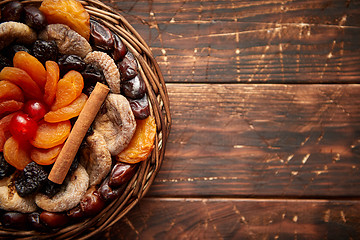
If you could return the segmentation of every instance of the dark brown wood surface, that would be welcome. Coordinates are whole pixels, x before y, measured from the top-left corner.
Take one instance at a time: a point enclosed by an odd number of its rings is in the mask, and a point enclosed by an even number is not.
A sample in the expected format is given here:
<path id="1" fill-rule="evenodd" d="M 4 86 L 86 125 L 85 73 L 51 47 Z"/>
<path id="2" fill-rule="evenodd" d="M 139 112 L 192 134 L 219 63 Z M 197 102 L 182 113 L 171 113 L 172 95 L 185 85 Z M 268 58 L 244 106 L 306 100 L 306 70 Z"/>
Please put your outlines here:
<path id="1" fill-rule="evenodd" d="M 93 238 L 118 239 L 360 239 L 360 8 L 360 1 L 350 0 L 252 1 L 186 1 L 182 0 L 136 1 L 107 0 L 103 2 L 119 10 L 149 44 L 163 72 L 169 93 L 173 123 L 163 165 L 147 195 L 122 219 L 104 232 Z"/>

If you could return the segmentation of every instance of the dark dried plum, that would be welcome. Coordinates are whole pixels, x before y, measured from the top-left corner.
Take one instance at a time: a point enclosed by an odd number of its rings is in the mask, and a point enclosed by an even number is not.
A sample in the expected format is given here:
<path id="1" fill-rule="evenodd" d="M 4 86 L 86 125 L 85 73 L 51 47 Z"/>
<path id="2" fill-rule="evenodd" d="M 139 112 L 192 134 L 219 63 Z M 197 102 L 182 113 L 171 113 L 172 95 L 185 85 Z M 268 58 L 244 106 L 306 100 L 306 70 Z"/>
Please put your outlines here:
<path id="1" fill-rule="evenodd" d="M 118 64 L 119 72 L 120 70 L 121 80 L 123 81 L 128 80 L 134 78 L 137 74 L 138 67 L 137 62 L 135 58 L 132 53 L 128 51 L 125 56 L 123 60 Z"/>
<path id="2" fill-rule="evenodd" d="M 15 180 L 15 186 L 16 190 L 19 195 L 19 196 L 24 197 L 30 194 L 34 193 L 41 188 L 42 184 L 46 181 L 48 175 L 44 169 L 43 168 L 43 167 L 34 162 L 31 162 L 25 167 L 20 176 L 20 177 Z"/>
<path id="3" fill-rule="evenodd" d="M 45 62 L 49 60 L 53 61 L 57 61 L 58 55 L 58 48 L 55 41 L 48 41 L 40 40 L 36 40 L 34 44 L 32 49 L 34 57 L 36 57 L 41 63 L 45 64 Z"/>
<path id="4" fill-rule="evenodd" d="M 132 111 L 136 119 L 143 119 L 147 118 L 150 114 L 150 112 L 149 103 L 147 98 L 147 94 L 145 94 L 143 98 L 139 99 L 132 99 L 128 98 Z"/>
<path id="5" fill-rule="evenodd" d="M 7 227 L 14 228 L 26 229 L 28 225 L 27 222 L 27 214 L 18 212 L 6 212 L 1 216 L 0 221 L 2 225 Z"/>
<path id="6" fill-rule="evenodd" d="M 15 170 L 15 168 L 8 163 L 6 161 L 3 155 L 3 152 L 0 152 L 0 179 L 4 178 L 5 177 L 10 176 Z"/>
<path id="7" fill-rule="evenodd" d="M 14 55 L 18 52 L 20 51 L 24 51 L 31 54 L 31 52 L 28 47 L 27 47 L 23 45 L 14 44 L 12 45 L 11 45 L 5 49 L 4 54 L 8 59 L 13 59 Z"/>
<path id="8" fill-rule="evenodd" d="M 24 9 L 25 16 L 24 18 L 25 24 L 26 24 L 33 29 L 37 31 L 38 31 L 44 28 L 47 24 L 46 18 L 45 16 L 37 7 L 33 6 L 25 6 Z"/>
<path id="9" fill-rule="evenodd" d="M 126 54 L 128 50 L 127 50 L 126 46 L 125 46 L 120 38 L 120 37 L 115 34 L 113 34 L 114 42 L 113 58 L 116 62 L 122 60 Z"/>
<path id="10" fill-rule="evenodd" d="M 4 67 L 8 67 L 12 66 L 12 64 L 10 60 L 2 55 L 0 55 L 0 72 Z"/>
<path id="11" fill-rule="evenodd" d="M 84 88 L 83 92 L 88 95 L 91 93 L 95 86 L 96 82 L 104 83 L 105 84 L 106 83 L 104 75 L 101 69 L 92 64 L 88 64 L 87 66 L 86 64 L 85 70 L 82 72 L 81 73 L 84 79 Z"/>
<path id="12" fill-rule="evenodd" d="M 108 183 L 110 187 L 118 187 L 127 182 L 132 178 L 136 171 L 137 167 L 137 165 L 135 164 L 131 164 L 121 163 L 119 162 L 114 166 L 110 174 L 109 183 Z"/>
<path id="13" fill-rule="evenodd" d="M 101 24 L 91 19 L 90 22 L 90 30 L 91 28 L 90 37 L 90 43 L 97 48 L 102 50 L 109 51 L 113 49 L 114 45 L 114 40 L 113 36 L 111 32 L 108 28 Z"/>
<path id="14" fill-rule="evenodd" d="M 79 72 L 83 71 L 85 69 L 86 65 L 86 64 L 82 59 L 82 58 L 76 55 L 65 55 L 60 58 L 59 57 L 58 63 L 61 73 L 64 74 L 71 70 L 75 70 Z"/>
<path id="15" fill-rule="evenodd" d="M 40 192 L 44 194 L 50 198 L 51 198 L 57 194 L 61 189 L 61 185 L 59 184 L 57 184 L 47 179 L 46 180 L 44 184 L 43 183 L 41 190 L 40 188 Z"/>
<path id="16" fill-rule="evenodd" d="M 14 21 L 18 22 L 20 21 L 23 10 L 23 5 L 18 1 L 11 1 L 4 6 L 1 11 L 1 19 L 3 22 L 10 21 Z"/>
<path id="17" fill-rule="evenodd" d="M 146 92 L 146 86 L 144 81 L 140 75 L 137 75 L 132 79 L 125 81 L 124 80 L 121 84 L 121 90 L 124 95 L 129 98 L 136 99 L 142 98 Z"/>

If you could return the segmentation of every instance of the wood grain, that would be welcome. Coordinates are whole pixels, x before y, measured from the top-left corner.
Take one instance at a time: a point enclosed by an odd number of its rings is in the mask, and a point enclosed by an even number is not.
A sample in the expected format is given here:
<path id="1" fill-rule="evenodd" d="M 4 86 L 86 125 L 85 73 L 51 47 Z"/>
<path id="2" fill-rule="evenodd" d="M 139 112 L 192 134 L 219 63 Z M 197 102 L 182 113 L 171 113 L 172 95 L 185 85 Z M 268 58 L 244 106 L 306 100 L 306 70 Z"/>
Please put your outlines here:
<path id="1" fill-rule="evenodd" d="M 272 196 L 309 198 L 328 197 L 360 197 L 360 155 L 354 151 L 354 145 L 360 138 L 360 85 L 300 85 L 210 84 L 168 84 L 173 122 L 171 133 L 168 142 L 164 163 L 150 191 L 148 196 L 196 196 L 200 197 L 217 196 L 239 197 L 244 196 Z"/>
<path id="2" fill-rule="evenodd" d="M 358 201 L 311 201 L 301 200 L 227 199 L 153 199 L 145 198 L 132 210 L 109 230 L 102 234 L 109 239 L 314 239 L 357 239 L 360 233 L 359 229 L 360 215 L 360 206 Z M 92 239 L 99 239 L 98 236 Z"/>
<path id="3" fill-rule="evenodd" d="M 171 1 L 144 1 L 111 3 L 115 7 L 119 8 L 150 46 L 163 72 L 167 82 L 235 83 L 237 82 L 250 83 L 359 83 L 360 69 L 360 5 L 358 1 L 321 1 L 317 0 L 291 1 L 183 1 L 173 0 Z"/>

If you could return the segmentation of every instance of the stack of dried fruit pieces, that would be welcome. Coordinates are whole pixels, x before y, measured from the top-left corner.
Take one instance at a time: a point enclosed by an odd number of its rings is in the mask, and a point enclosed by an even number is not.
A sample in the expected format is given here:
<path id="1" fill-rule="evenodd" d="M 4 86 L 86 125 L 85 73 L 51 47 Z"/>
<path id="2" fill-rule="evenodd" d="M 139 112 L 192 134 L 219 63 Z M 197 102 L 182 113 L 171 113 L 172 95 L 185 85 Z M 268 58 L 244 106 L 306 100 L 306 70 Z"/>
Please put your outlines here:
<path id="1" fill-rule="evenodd" d="M 13 1 L 3 5 L 1 11 L 0 36 L 0 217 L 1 225 L 6 227 L 45 230 L 56 229 L 79 219 L 95 215 L 103 209 L 107 202 L 118 198 L 129 180 L 136 172 L 138 162 L 148 159 L 153 149 L 156 130 L 155 120 L 151 115 L 145 82 L 138 70 L 137 60 L 122 42 L 120 38 L 97 20 L 92 19 L 81 4 L 75 0 L 44 0 L 40 6 L 24 6 L 21 2 Z M 100 110 L 96 115 L 80 147 L 75 149 L 76 155 L 62 184 L 50 181 L 48 177 L 54 163 L 62 160 L 58 157 L 76 122 L 97 83 L 106 84 L 110 90 Z"/>

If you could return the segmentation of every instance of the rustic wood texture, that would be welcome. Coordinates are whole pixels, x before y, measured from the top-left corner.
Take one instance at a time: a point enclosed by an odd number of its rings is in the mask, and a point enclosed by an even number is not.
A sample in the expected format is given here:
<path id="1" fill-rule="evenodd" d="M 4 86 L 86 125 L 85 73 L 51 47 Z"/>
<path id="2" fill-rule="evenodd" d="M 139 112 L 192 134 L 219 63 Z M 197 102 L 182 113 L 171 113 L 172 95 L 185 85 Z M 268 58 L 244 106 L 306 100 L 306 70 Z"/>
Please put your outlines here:
<path id="1" fill-rule="evenodd" d="M 108 4 L 119 10 L 148 43 L 164 75 L 169 93 L 172 118 L 172 130 L 168 140 L 164 163 L 152 186 L 144 199 L 122 219 L 112 227 L 95 238 L 118 239 L 358 239 L 360 234 L 360 106 L 360 2 L 355 0 L 243 1 L 176 0 L 134 1 L 103 0 Z"/>
<path id="2" fill-rule="evenodd" d="M 348 82 L 359 83 L 360 41 L 355 39 L 360 39 L 360 1 L 332 1 L 320 0 L 286 1 L 163 1 L 112 1 L 113 6 L 121 9 L 125 16 L 134 26 L 150 45 L 162 69 L 167 82 L 233 82 L 311 83 L 316 82 L 329 83 Z"/>

